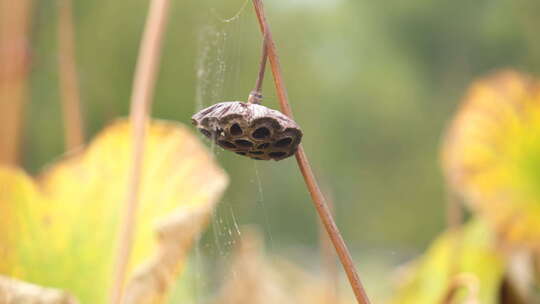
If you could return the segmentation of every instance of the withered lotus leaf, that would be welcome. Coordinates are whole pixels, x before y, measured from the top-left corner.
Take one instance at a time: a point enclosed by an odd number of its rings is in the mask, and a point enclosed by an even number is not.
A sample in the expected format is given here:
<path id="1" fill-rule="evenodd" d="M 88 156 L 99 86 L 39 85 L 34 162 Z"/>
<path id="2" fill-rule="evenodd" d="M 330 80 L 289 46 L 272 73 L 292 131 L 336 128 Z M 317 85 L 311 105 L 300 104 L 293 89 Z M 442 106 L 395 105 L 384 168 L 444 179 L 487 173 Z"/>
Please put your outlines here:
<path id="1" fill-rule="evenodd" d="M 461 195 L 469 206 L 481 216 L 486 217 L 502 238 L 513 244 L 517 244 L 540 248 L 540 81 L 514 71 L 502 71 L 491 75 L 476 82 L 470 89 L 451 124 L 444 140 L 443 152 L 443 166 L 446 177 L 453 190 Z"/>
<path id="2" fill-rule="evenodd" d="M 64 289 L 76 296 L 82 303 L 104 303 L 111 282 L 113 261 L 119 220 L 123 205 L 131 160 L 132 141 L 130 124 L 126 121 L 118 121 L 104 130 L 80 154 L 68 156 L 51 165 L 36 181 L 20 169 L 0 168 L 0 273 L 40 285 Z M 161 303 L 168 288 L 180 270 L 193 240 L 204 227 L 208 216 L 228 183 L 226 175 L 203 145 L 183 126 L 175 123 L 154 120 L 147 125 L 141 186 L 139 190 L 140 199 L 135 236 L 129 269 L 126 303 Z"/>
<path id="3" fill-rule="evenodd" d="M 401 275 L 399 279 L 400 286 L 388 304 L 423 304 L 444 303 L 448 296 L 452 296 L 452 303 L 467 303 L 498 304 L 501 284 L 504 278 L 506 263 L 503 255 L 496 250 L 494 243 L 494 238 L 485 222 L 474 220 L 463 227 L 458 231 L 446 232 L 434 241 L 423 257 L 410 264 Z M 461 290 L 454 290 L 458 284 Z M 457 297 L 460 301 L 455 302 Z M 459 280 L 462 283 L 456 284 Z"/>

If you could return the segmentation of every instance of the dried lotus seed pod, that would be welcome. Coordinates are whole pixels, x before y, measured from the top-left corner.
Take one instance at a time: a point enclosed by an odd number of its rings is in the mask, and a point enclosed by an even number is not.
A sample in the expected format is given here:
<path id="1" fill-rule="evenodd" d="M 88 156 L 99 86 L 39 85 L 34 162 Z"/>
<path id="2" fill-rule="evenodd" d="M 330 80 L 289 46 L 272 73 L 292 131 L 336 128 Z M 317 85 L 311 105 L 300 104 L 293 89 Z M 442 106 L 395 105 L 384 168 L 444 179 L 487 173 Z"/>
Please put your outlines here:
<path id="1" fill-rule="evenodd" d="M 302 137 L 302 132 L 297 124 L 291 119 L 280 112 L 261 105 L 236 101 L 218 103 L 200 111 L 192 116 L 192 121 L 199 131 L 222 148 L 258 160 L 280 160 L 289 157 L 295 153 Z"/>

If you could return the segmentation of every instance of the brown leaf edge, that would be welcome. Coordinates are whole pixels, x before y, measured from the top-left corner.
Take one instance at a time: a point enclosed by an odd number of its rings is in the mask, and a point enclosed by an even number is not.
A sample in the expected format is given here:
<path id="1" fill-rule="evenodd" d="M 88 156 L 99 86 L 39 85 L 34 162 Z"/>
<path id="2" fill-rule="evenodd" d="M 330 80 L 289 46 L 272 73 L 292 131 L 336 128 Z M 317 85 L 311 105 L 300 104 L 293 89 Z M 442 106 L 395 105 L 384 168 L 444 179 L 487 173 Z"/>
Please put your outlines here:
<path id="1" fill-rule="evenodd" d="M 135 270 L 134 274 L 127 285 L 125 297 L 123 303 L 135 304 L 150 303 L 162 303 L 180 271 L 185 260 L 193 243 L 205 227 L 217 199 L 201 207 L 194 207 L 188 210 L 183 210 L 172 215 L 162 220 L 157 226 L 156 231 L 158 242 L 158 248 L 154 256 Z M 219 194 L 214 197 L 220 198 L 223 187 L 218 187 Z"/>
<path id="2" fill-rule="evenodd" d="M 4 276 L 0 276 L 0 304 L 22 304 L 20 303 L 28 304 L 78 304 L 79 302 L 70 294 L 62 290 L 53 288 L 49 288 L 36 285 Z"/>

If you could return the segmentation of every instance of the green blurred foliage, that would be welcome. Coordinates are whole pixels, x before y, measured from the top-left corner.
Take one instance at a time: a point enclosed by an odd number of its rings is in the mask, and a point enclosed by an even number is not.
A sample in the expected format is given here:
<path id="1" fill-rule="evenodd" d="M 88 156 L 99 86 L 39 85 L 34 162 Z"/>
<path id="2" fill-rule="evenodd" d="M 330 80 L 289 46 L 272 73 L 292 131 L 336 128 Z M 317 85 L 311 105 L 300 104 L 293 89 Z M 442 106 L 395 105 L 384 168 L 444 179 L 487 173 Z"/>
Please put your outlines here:
<path id="1" fill-rule="evenodd" d="M 510 66 L 540 75 L 539 5 L 537 0 L 494 0 L 460 1 L 277 0 L 266 2 L 268 18 L 273 30 L 296 120 L 303 127 L 305 148 L 335 205 L 336 216 L 345 238 L 359 258 L 361 270 L 366 256 L 402 260 L 422 250 L 444 226 L 444 187 L 438 163 L 439 138 L 471 79 L 497 68 Z M 153 117 L 172 119 L 188 124 L 198 105 L 208 106 L 219 101 L 245 99 L 254 84 L 261 41 L 254 15 L 249 2 L 234 21 L 220 21 L 236 14 L 246 1 L 199 1 L 173 1 L 153 110 Z M 75 1 L 76 47 L 86 130 L 89 138 L 115 117 L 128 115 L 131 83 L 148 1 L 94 1 Z M 284 251 L 293 247 L 317 247 L 317 220 L 293 158 L 279 162 L 257 162 L 216 150 L 215 154 L 231 176 L 231 185 L 214 221 L 214 233 L 219 240 L 221 230 L 231 228 L 235 219 L 240 224 L 257 223 L 263 227 L 271 250 Z M 58 89 L 56 33 L 56 2 L 36 1 L 33 36 L 31 99 L 26 115 L 24 150 L 24 166 L 34 173 L 63 152 L 63 136 Z M 268 75 L 264 89 L 266 106 L 278 107 L 271 79 Z"/>

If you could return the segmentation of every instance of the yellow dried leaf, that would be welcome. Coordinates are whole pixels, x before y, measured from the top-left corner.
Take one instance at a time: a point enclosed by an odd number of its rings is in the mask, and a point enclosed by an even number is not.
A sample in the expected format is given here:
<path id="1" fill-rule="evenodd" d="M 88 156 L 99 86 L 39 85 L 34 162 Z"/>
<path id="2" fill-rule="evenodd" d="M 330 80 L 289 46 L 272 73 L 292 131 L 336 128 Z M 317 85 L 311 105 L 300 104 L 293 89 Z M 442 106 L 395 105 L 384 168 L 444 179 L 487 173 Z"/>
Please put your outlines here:
<path id="1" fill-rule="evenodd" d="M 511 71 L 503 71 L 482 79 L 473 85 L 451 125 L 443 146 L 443 165 L 446 176 L 453 189 L 462 195 L 473 210 L 486 217 L 505 239 L 535 247 L 540 247 L 540 82 L 527 76 Z"/>
<path id="2" fill-rule="evenodd" d="M 112 277 L 112 264 L 120 212 L 123 212 L 123 205 L 131 160 L 131 128 L 127 121 L 119 121 L 101 132 L 82 154 L 69 157 L 54 164 L 35 182 L 19 170 L 0 168 L 0 271 L 5 274 L 42 285 L 64 288 L 76 295 L 83 303 L 103 303 Z M 139 209 L 132 256 L 130 263 L 130 273 L 135 273 L 133 282 L 128 284 L 128 292 L 137 293 L 138 297 L 130 295 L 131 303 L 153 303 L 162 298 L 165 289 L 179 269 L 192 241 L 204 226 L 207 217 L 227 184 L 227 177 L 200 142 L 185 128 L 178 124 L 162 121 L 154 121 L 147 126 Z M 159 290 L 144 289 L 152 284 L 151 276 L 160 280 Z M 141 287 L 141 281 L 149 283 Z"/>
<path id="3" fill-rule="evenodd" d="M 450 293 L 455 293 L 454 288 L 458 285 L 464 289 L 469 289 L 464 293 L 456 294 L 451 300 L 462 299 L 451 303 L 466 304 L 470 303 L 499 304 L 499 288 L 503 279 L 505 268 L 504 258 L 493 246 L 493 238 L 486 225 L 478 220 L 466 225 L 462 231 L 448 232 L 439 237 L 431 246 L 423 257 L 419 259 L 400 281 L 401 285 L 389 304 L 424 304 L 443 303 Z M 459 281 L 464 283 L 455 284 Z"/>

